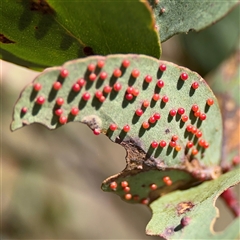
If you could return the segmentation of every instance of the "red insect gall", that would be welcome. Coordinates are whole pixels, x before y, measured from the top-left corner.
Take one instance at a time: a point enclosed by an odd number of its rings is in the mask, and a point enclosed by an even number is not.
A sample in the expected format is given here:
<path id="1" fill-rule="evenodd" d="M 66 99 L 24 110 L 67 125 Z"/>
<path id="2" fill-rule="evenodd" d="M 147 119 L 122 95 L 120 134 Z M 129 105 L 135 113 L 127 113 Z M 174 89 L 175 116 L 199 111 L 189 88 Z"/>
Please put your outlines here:
<path id="1" fill-rule="evenodd" d="M 202 133 L 199 129 L 195 134 L 197 138 L 198 138 L 202 137 Z"/>
<path id="2" fill-rule="evenodd" d="M 155 120 L 154 116 L 151 116 L 148 121 L 150 122 L 148 123 L 152 123 L 152 124 L 156 122 L 156 118 Z"/>
<path id="3" fill-rule="evenodd" d="M 159 113 L 155 113 L 153 116 L 155 120 L 160 120 L 161 116 Z"/>
<path id="4" fill-rule="evenodd" d="M 34 90 L 36 91 L 40 91 L 42 89 L 42 85 L 39 83 L 35 83 L 33 86 Z"/>
<path id="5" fill-rule="evenodd" d="M 172 137 L 172 141 L 176 142 L 178 140 L 178 136 L 177 135 L 173 135 Z"/>
<path id="6" fill-rule="evenodd" d="M 150 126 L 148 122 L 144 122 L 143 121 L 142 126 L 144 129 L 148 129 Z"/>
<path id="7" fill-rule="evenodd" d="M 131 94 L 126 94 L 125 96 L 126 100 L 130 101 L 131 100 L 133 99 L 133 95 Z"/>
<path id="8" fill-rule="evenodd" d="M 143 113 L 142 109 L 137 109 L 135 112 L 136 115 L 140 117 L 140 115 L 141 117 Z"/>
<path id="9" fill-rule="evenodd" d="M 81 88 L 82 87 L 86 84 L 86 81 L 82 78 L 81 78 L 77 80 L 77 82 Z"/>
<path id="10" fill-rule="evenodd" d="M 105 80 L 107 77 L 107 73 L 105 72 L 101 72 L 99 76 L 101 80 Z"/>
<path id="11" fill-rule="evenodd" d="M 116 190 L 117 186 L 117 183 L 115 182 L 111 182 L 113 183 L 109 183 L 111 184 L 109 185 L 112 190 Z"/>
<path id="12" fill-rule="evenodd" d="M 144 108 L 147 108 L 150 104 L 148 100 L 144 100 L 142 104 Z"/>
<path id="13" fill-rule="evenodd" d="M 206 119 L 206 115 L 207 114 L 201 113 L 199 117 L 202 121 Z"/>
<path id="14" fill-rule="evenodd" d="M 183 115 L 185 113 L 185 109 L 183 108 L 178 108 L 178 111 L 177 111 L 179 115 Z"/>
<path id="15" fill-rule="evenodd" d="M 132 95 L 133 94 L 136 98 L 139 94 L 139 90 L 135 88 L 134 87 Z"/>
<path id="16" fill-rule="evenodd" d="M 129 125 L 125 125 L 123 128 L 124 133 L 125 132 L 129 132 L 130 130 L 130 126 Z"/>
<path id="17" fill-rule="evenodd" d="M 132 197 L 132 195 L 128 193 L 128 194 L 125 195 L 125 199 L 128 200 L 130 200 Z"/>
<path id="18" fill-rule="evenodd" d="M 197 149 L 193 149 L 191 153 L 193 155 L 197 155 L 198 154 L 198 150 Z"/>
<path id="19" fill-rule="evenodd" d="M 89 76 L 89 80 L 91 81 L 95 81 L 97 77 L 95 73 L 91 73 Z"/>
<path id="20" fill-rule="evenodd" d="M 42 96 L 40 96 L 36 99 L 36 103 L 40 105 L 44 104 L 45 100 L 46 99 Z"/>
<path id="21" fill-rule="evenodd" d="M 130 63 L 130 61 L 126 59 L 124 61 L 123 59 L 122 66 L 126 68 L 129 67 Z"/>
<path id="22" fill-rule="evenodd" d="M 69 73 L 67 69 L 61 69 L 60 72 L 60 74 L 62 78 L 66 78 L 67 77 Z"/>
<path id="23" fill-rule="evenodd" d="M 187 142 L 187 146 L 186 144 L 187 148 L 189 148 L 193 147 L 193 143 L 191 141 Z"/>
<path id="24" fill-rule="evenodd" d="M 63 114 L 63 110 L 59 108 L 60 109 L 56 109 L 55 111 L 55 115 L 60 116 Z"/>
<path id="25" fill-rule="evenodd" d="M 183 115 L 181 118 L 181 119 L 183 122 L 187 122 L 188 120 L 188 116 L 187 115 Z"/>
<path id="26" fill-rule="evenodd" d="M 193 113 L 194 112 L 198 111 L 199 108 L 197 104 L 193 104 L 191 110 L 192 108 Z"/>
<path id="27" fill-rule="evenodd" d="M 156 190 L 157 189 L 157 185 L 156 184 L 152 184 L 149 186 L 151 190 Z"/>
<path id="28" fill-rule="evenodd" d="M 113 123 L 111 124 L 110 124 L 109 128 L 111 131 L 115 131 L 117 129 L 117 125 Z"/>
<path id="29" fill-rule="evenodd" d="M 240 157 L 238 156 L 234 156 L 232 160 L 232 164 L 235 166 L 239 165 L 240 163 Z"/>
<path id="30" fill-rule="evenodd" d="M 162 141 L 160 141 L 159 145 L 160 147 L 164 148 L 167 144 L 163 139 Z"/>
<path id="31" fill-rule="evenodd" d="M 205 149 L 209 147 L 209 143 L 205 141 L 203 145 L 203 146 Z"/>
<path id="32" fill-rule="evenodd" d="M 155 93 L 152 98 L 154 101 L 158 101 L 160 99 L 160 95 L 156 93 Z"/>
<path id="33" fill-rule="evenodd" d="M 162 80 L 158 80 L 157 82 L 157 86 L 160 88 L 163 88 L 164 86 L 164 82 Z"/>
<path id="34" fill-rule="evenodd" d="M 163 178 L 163 182 L 167 185 L 169 186 L 173 184 L 172 183 L 171 179 L 167 176 Z"/>
<path id="35" fill-rule="evenodd" d="M 169 99 L 167 96 L 163 96 L 162 99 L 163 102 L 166 103 L 170 100 Z"/>
<path id="36" fill-rule="evenodd" d="M 121 77 L 122 73 L 120 69 L 115 69 L 113 73 L 113 75 L 116 79 L 117 78 Z"/>
<path id="37" fill-rule="evenodd" d="M 109 93 L 113 90 L 112 89 L 110 86 L 106 85 L 105 87 L 104 85 L 103 91 L 108 94 Z"/>
<path id="38" fill-rule="evenodd" d="M 193 82 L 191 86 L 192 88 L 196 90 L 199 86 L 198 82 Z"/>
<path id="39" fill-rule="evenodd" d="M 102 60 L 99 60 L 97 63 L 98 68 L 103 68 L 105 64 L 106 63 Z"/>
<path id="40" fill-rule="evenodd" d="M 72 86 L 72 90 L 75 92 L 79 92 L 81 88 L 79 84 L 77 83 L 76 83 Z"/>
<path id="41" fill-rule="evenodd" d="M 192 126 L 192 128 L 191 132 L 194 134 L 196 134 L 198 130 L 195 126 Z"/>
<path id="42" fill-rule="evenodd" d="M 121 183 L 121 187 L 124 188 L 128 186 L 128 182 L 126 181 L 122 181 Z"/>
<path id="43" fill-rule="evenodd" d="M 188 217 L 186 216 L 182 218 L 180 222 L 183 227 L 189 225 L 191 219 Z"/>
<path id="44" fill-rule="evenodd" d="M 170 141 L 170 144 L 169 142 L 170 147 L 175 148 L 176 146 L 176 142 L 174 141 Z"/>
<path id="45" fill-rule="evenodd" d="M 99 135 L 101 132 L 101 130 L 99 129 L 94 129 L 93 131 L 94 135 Z"/>
<path id="46" fill-rule="evenodd" d="M 61 89 L 62 85 L 60 82 L 57 81 L 53 83 L 53 89 L 56 90 L 56 91 Z"/>
<path id="47" fill-rule="evenodd" d="M 22 113 L 27 113 L 28 110 L 27 107 L 23 107 L 21 110 Z"/>
<path id="48" fill-rule="evenodd" d="M 157 148 L 158 147 L 158 143 L 155 141 L 154 140 L 151 144 L 152 149 L 153 148 Z"/>
<path id="49" fill-rule="evenodd" d="M 193 126 L 192 125 L 188 125 L 186 128 L 186 129 L 188 132 L 192 132 Z"/>
<path id="50" fill-rule="evenodd" d="M 163 182 L 169 181 L 170 179 L 170 177 L 166 176 L 164 177 L 163 178 Z"/>
<path id="51" fill-rule="evenodd" d="M 171 186 L 172 185 L 172 181 L 170 180 L 169 180 L 164 183 L 168 186 Z"/>
<path id="52" fill-rule="evenodd" d="M 117 84 L 116 82 L 113 86 L 113 89 L 118 92 L 119 91 L 121 90 L 122 86 L 121 84 L 117 82 Z"/>
<path id="53" fill-rule="evenodd" d="M 89 64 L 87 68 L 89 70 L 87 71 L 93 72 L 95 69 L 95 65 L 93 64 Z"/>
<path id="54" fill-rule="evenodd" d="M 122 189 L 124 190 L 123 191 L 127 193 L 128 192 L 130 191 L 130 187 L 126 187 Z"/>
<path id="55" fill-rule="evenodd" d="M 152 77 L 150 75 L 146 75 L 145 79 L 144 77 L 145 82 L 150 83 L 152 81 Z"/>
<path id="56" fill-rule="evenodd" d="M 207 99 L 206 103 L 210 106 L 214 104 L 214 100 L 210 98 L 208 99 Z"/>
<path id="57" fill-rule="evenodd" d="M 203 147 L 205 143 L 205 140 L 204 139 L 200 139 L 198 142 L 199 146 Z"/>
<path id="58" fill-rule="evenodd" d="M 82 95 L 82 99 L 85 101 L 88 101 L 90 98 L 91 97 L 89 93 L 87 92 L 86 92 Z"/>
<path id="59" fill-rule="evenodd" d="M 104 96 L 102 96 L 98 98 L 99 101 L 103 103 L 106 99 Z"/>
<path id="60" fill-rule="evenodd" d="M 188 74 L 184 72 L 182 74 L 181 72 L 180 78 L 184 81 L 188 79 Z"/>
<path id="61" fill-rule="evenodd" d="M 101 91 L 99 90 L 95 92 L 95 97 L 98 98 L 99 98 L 103 95 Z"/>
<path id="62" fill-rule="evenodd" d="M 169 113 L 173 118 L 177 113 L 177 111 L 173 109 L 172 110 L 171 109 Z"/>
<path id="63" fill-rule="evenodd" d="M 175 148 L 175 149 L 177 152 L 181 151 L 181 146 L 179 145 L 178 144 Z"/>
<path id="64" fill-rule="evenodd" d="M 201 113 L 200 110 L 196 110 L 198 111 L 194 112 L 194 116 L 197 117 L 199 117 Z"/>
<path id="65" fill-rule="evenodd" d="M 60 106 L 64 104 L 64 99 L 60 97 L 56 99 L 56 104 Z"/>
<path id="66" fill-rule="evenodd" d="M 147 205 L 149 203 L 149 199 L 145 198 L 141 200 L 141 204 Z"/>
<path id="67" fill-rule="evenodd" d="M 134 89 L 133 87 L 128 87 L 126 91 L 128 94 L 132 94 Z"/>
<path id="68" fill-rule="evenodd" d="M 61 124 L 65 124 L 67 121 L 68 120 L 67 117 L 63 116 L 60 116 L 59 119 L 59 123 Z"/>
<path id="69" fill-rule="evenodd" d="M 166 68 L 167 68 L 165 64 L 161 64 L 159 67 L 159 68 L 162 72 L 166 70 Z"/>
<path id="70" fill-rule="evenodd" d="M 74 116 L 78 115 L 79 111 L 80 110 L 76 107 L 72 107 L 71 110 L 71 114 Z"/>
<path id="71" fill-rule="evenodd" d="M 140 74 L 139 70 L 135 69 L 134 69 L 131 74 L 133 78 L 137 78 Z"/>

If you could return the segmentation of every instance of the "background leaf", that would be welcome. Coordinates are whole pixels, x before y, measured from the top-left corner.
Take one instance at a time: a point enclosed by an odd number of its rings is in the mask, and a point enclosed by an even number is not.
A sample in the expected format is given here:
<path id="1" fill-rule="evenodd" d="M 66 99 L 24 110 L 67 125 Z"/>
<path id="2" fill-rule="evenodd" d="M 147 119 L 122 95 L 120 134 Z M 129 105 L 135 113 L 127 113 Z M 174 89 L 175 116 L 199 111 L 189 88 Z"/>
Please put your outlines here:
<path id="1" fill-rule="evenodd" d="M 96 1 L 56 1 L 46 0 L 37 1 L 33 0 L 27 1 L 14 1 L 3 0 L 0 7 L 1 13 L 1 29 L 0 36 L 1 47 L 4 51 L 1 52 L 1 59 L 38 70 L 49 66 L 60 65 L 69 60 L 95 54 L 105 55 L 112 53 L 141 53 L 159 58 L 161 53 L 160 44 L 157 32 L 155 30 L 153 17 L 147 4 L 138 0 L 124 1 L 107 1 L 102 0 Z"/>
<path id="2" fill-rule="evenodd" d="M 222 149 L 222 167 L 227 171 L 230 169 L 232 164 L 236 164 L 240 162 L 240 141 L 239 137 L 240 127 L 240 101 L 239 97 L 240 85 L 239 79 L 240 67 L 240 61 L 239 57 L 240 53 L 240 43 L 238 48 L 232 56 L 224 62 L 214 71 L 209 74 L 206 79 L 207 79 L 210 85 L 216 94 L 217 95 L 221 110 L 223 119 L 223 140 L 224 138 Z"/>
<path id="3" fill-rule="evenodd" d="M 154 12 L 162 43 L 171 37 L 176 34 L 183 33 L 187 33 L 193 30 L 198 31 L 208 26 L 213 24 L 220 19 L 226 15 L 240 0 L 223 1 L 209 0 L 210 1 L 188 0 L 160 0 L 162 1 L 149 0 Z"/>

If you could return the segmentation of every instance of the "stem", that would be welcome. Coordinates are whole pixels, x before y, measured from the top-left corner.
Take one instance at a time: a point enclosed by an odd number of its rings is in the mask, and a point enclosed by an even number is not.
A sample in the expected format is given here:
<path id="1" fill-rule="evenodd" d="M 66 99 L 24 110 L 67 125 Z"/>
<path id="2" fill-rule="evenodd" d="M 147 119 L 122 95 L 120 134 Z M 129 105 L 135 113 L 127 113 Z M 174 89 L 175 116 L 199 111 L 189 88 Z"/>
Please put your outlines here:
<path id="1" fill-rule="evenodd" d="M 230 188 L 228 189 L 221 194 L 221 198 L 223 199 L 225 203 L 232 212 L 233 213 L 235 217 L 239 217 L 240 215 L 240 208 L 239 203 L 237 199 L 237 197 L 235 193 L 232 188 Z"/>

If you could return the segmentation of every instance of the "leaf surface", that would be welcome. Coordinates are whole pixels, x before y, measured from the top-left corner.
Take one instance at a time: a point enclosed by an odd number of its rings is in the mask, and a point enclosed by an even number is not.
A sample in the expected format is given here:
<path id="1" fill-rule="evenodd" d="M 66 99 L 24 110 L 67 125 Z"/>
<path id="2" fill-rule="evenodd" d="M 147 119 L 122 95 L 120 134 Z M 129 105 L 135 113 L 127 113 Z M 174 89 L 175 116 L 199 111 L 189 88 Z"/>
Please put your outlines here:
<path id="1" fill-rule="evenodd" d="M 236 168 L 235 170 L 231 171 L 212 181 L 205 182 L 198 186 L 184 191 L 176 191 L 164 196 L 153 202 L 150 206 L 152 210 L 152 217 L 146 228 L 146 233 L 149 235 L 155 235 L 160 236 L 166 239 L 239 239 L 240 235 L 239 226 L 240 220 L 239 218 L 235 219 L 231 225 L 227 227 L 225 231 L 218 233 L 213 232 L 213 226 L 215 221 L 218 216 L 218 209 L 214 206 L 217 198 L 222 192 L 230 187 L 240 183 L 240 169 Z M 183 226 L 180 221 L 184 218 L 188 218 L 188 225 Z"/>
<path id="2" fill-rule="evenodd" d="M 161 38 L 162 43 L 171 37 L 176 34 L 183 33 L 187 33 L 193 30 L 198 31 L 211 25 L 223 17 L 235 6 L 239 3 L 239 0 L 224 1 L 208 0 L 210 1 L 188 0 L 163 0 L 157 1 L 153 0 L 149 0 L 149 2 L 152 6 Z"/>
<path id="3" fill-rule="evenodd" d="M 141 53 L 159 58 L 161 53 L 159 37 L 154 27 L 154 20 L 150 9 L 147 3 L 138 0 L 126 1 L 106 1 L 102 0 L 96 1 L 59 1 L 45 0 L 15 1 L 3 0 L 0 7 L 1 13 L 1 23 L 0 42 L 2 51 L 1 56 L 2 59 L 20 65 L 38 70 L 49 66 L 60 65 L 69 60 L 95 54 L 106 55 L 112 53 Z"/>
<path id="4" fill-rule="evenodd" d="M 70 61 L 61 66 L 47 69 L 25 88 L 15 106 L 11 128 L 14 130 L 33 123 L 40 123 L 51 129 L 61 127 L 64 123 L 73 121 L 85 123 L 97 134 L 101 133 L 105 134 L 113 141 L 123 146 L 126 150 L 127 165 L 123 172 L 104 181 L 102 188 L 106 191 L 114 192 L 124 198 L 129 194 L 138 196 L 137 200 L 131 197 L 130 202 L 138 202 L 145 198 L 147 203 L 166 193 L 176 189 L 189 187 L 196 183 L 218 177 L 221 171 L 219 166 L 222 129 L 221 117 L 217 101 L 208 85 L 198 74 L 187 69 L 168 62 L 162 61 L 143 55 L 110 55 L 106 57 L 96 56 Z M 128 191 L 121 186 L 121 182 L 126 180 L 131 187 Z M 199 109 L 198 115 L 191 109 L 195 104 Z M 208 99 L 214 99 L 214 104 L 210 106 L 206 103 Z M 166 176 L 170 177 L 170 182 L 163 181 Z M 112 182 L 116 182 L 119 187 L 112 187 Z M 61 85 L 60 89 L 55 88 L 56 83 Z M 156 183 L 157 188 L 149 186 Z M 198 88 L 194 89 L 193 84 L 197 84 Z M 181 75 L 188 77 L 185 81 Z M 86 83 L 80 88 L 81 82 Z M 171 115 L 173 109 L 176 115 Z M 111 89 L 107 94 L 106 88 Z M 165 146 L 160 145 L 164 140 Z M 68 73 L 63 77 L 63 72 Z M 111 128 L 114 123 L 116 128 Z M 190 125 L 192 130 L 187 130 Z M 190 141 L 193 146 L 188 146 Z M 144 127 L 147 123 L 148 127 Z"/>

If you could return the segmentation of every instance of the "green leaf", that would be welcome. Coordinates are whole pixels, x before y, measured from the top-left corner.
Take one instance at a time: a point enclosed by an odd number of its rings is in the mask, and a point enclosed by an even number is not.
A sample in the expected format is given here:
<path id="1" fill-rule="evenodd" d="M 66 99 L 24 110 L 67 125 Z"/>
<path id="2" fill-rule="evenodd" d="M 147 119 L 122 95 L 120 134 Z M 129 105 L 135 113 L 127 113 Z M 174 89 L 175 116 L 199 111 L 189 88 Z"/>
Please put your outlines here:
<path id="1" fill-rule="evenodd" d="M 160 236 L 166 239 L 239 239 L 240 235 L 239 228 L 239 217 L 224 231 L 220 233 L 213 233 L 213 225 L 218 214 L 217 210 L 214 206 L 217 198 L 221 193 L 230 187 L 239 183 L 240 181 L 240 173 L 239 168 L 236 169 L 227 173 L 212 181 L 205 182 L 198 186 L 184 191 L 176 191 L 164 196 L 153 202 L 150 206 L 152 210 L 152 218 L 146 228 L 146 233 L 149 235 L 155 235 Z M 181 219 L 184 219 L 188 218 L 188 225 L 184 226 L 181 225 Z"/>
<path id="2" fill-rule="evenodd" d="M 199 69 L 198 72 L 201 70 L 201 74 L 205 76 L 208 73 L 219 66 L 223 61 L 231 55 L 236 48 L 236 45 L 239 39 L 240 33 L 239 23 L 240 9 L 240 5 L 238 5 L 225 17 L 220 21 L 213 25 L 199 32 L 192 32 L 186 35 L 182 34 L 180 37 L 180 39 L 183 44 L 184 50 L 191 60 L 189 61 L 193 62 L 193 65 L 197 65 Z"/>
<path id="3" fill-rule="evenodd" d="M 107 191 L 114 192 L 125 199 L 126 189 L 121 188 L 121 182 L 127 180 L 131 186 L 130 194 L 139 196 L 137 201 L 132 198 L 130 202 L 138 202 L 143 198 L 147 198 L 150 202 L 160 195 L 176 189 L 189 187 L 197 182 L 215 178 L 220 174 L 219 166 L 222 131 L 221 115 L 216 99 L 211 90 L 203 79 L 196 73 L 174 64 L 142 55 L 110 55 L 106 57 L 96 56 L 67 62 L 61 67 L 56 67 L 47 69 L 25 88 L 16 104 L 14 111 L 14 119 L 11 126 L 12 131 L 32 123 L 40 123 L 51 129 L 61 127 L 65 121 L 70 122 L 75 121 L 85 123 L 97 134 L 101 132 L 106 135 L 113 141 L 122 145 L 127 150 L 127 167 L 123 172 L 104 181 L 102 188 Z M 206 115 L 206 120 L 196 117 L 191 109 L 194 104 L 197 104 L 202 116 Z M 183 115 L 178 113 L 174 116 L 170 116 L 170 111 L 174 109 L 177 111 L 182 108 L 186 111 Z M 149 185 L 154 184 L 158 185 L 156 190 L 153 194 Z M 196 132 L 187 132 L 187 126 L 194 126 Z M 162 180 L 166 176 L 171 177 L 170 185 Z M 57 83 L 62 85 L 61 90 L 55 90 L 53 86 Z M 210 106 L 205 102 L 210 98 L 214 100 L 214 104 Z M 71 113 L 73 107 L 81 112 L 75 115 Z M 63 111 L 60 118 L 56 115 L 57 108 Z M 113 89 L 107 94 L 103 89 L 108 86 Z M 169 145 L 174 135 L 178 138 L 172 142 L 178 146 Z M 109 129 L 111 124 L 115 124 L 118 128 L 114 130 Z M 165 148 L 157 145 L 162 141 L 166 142 Z M 79 85 L 83 80 L 87 82 L 80 90 Z M 136 114 L 136 109 L 143 111 L 141 117 Z M 189 78 L 185 81 L 180 77 L 183 73 Z M 111 187 L 113 181 L 119 185 L 116 189 Z M 200 85 L 197 89 L 193 90 L 192 83 Z M 145 129 L 142 122 L 149 123 L 149 128 Z M 153 79 L 148 83 L 145 79 L 147 75 Z M 64 71 L 69 74 L 63 78 L 60 74 Z M 123 67 L 127 59 L 131 65 Z M 148 107 L 143 107 L 145 100 L 149 103 Z M 186 147 L 190 140 L 194 146 Z M 129 133 L 124 130 L 127 125 L 130 129 Z M 59 107 L 59 99 L 65 102 Z M 152 147 L 154 140 L 157 144 L 156 148 Z M 116 90 L 119 83 L 122 90 Z M 46 100 L 42 105 L 39 100 Z M 104 73 L 108 76 L 103 80 Z M 104 96 L 100 102 L 99 96 Z M 156 120 L 154 116 L 161 119 Z M 200 140 L 204 140 L 202 145 Z M 138 71 L 139 75 L 134 74 Z"/>
<path id="4" fill-rule="evenodd" d="M 1 49 L 5 51 L 1 55 L 1 59 L 20 65 L 31 68 L 37 69 L 41 66 L 49 66 L 60 65 L 71 59 L 79 58 L 94 54 L 106 55 L 112 53 L 141 53 L 159 58 L 161 52 L 160 41 L 154 27 L 153 16 L 147 3 L 138 0 L 124 1 L 107 1 L 102 0 L 96 1 L 53 1 L 49 0 L 13 1 L 3 0 L 0 7 L 1 15 L 1 24 L 0 39 Z"/>
<path id="5" fill-rule="evenodd" d="M 192 30 L 197 31 L 201 30 L 213 24 L 219 20 L 223 17 L 235 6 L 239 3 L 239 0 L 224 1 L 208 0 L 210 1 L 188 0 L 160 0 L 162 1 L 154 0 L 148 0 L 152 6 L 161 38 L 162 43 L 171 37 L 176 34 L 183 33 L 187 33 Z"/>
<path id="6" fill-rule="evenodd" d="M 240 111 L 240 102 L 239 93 L 240 83 L 239 78 L 240 68 L 239 61 L 240 45 L 240 41 L 238 48 L 230 58 L 225 61 L 214 71 L 209 74 L 206 78 L 214 91 L 217 95 L 221 110 L 223 119 L 223 134 L 224 140 L 222 148 L 222 160 L 221 167 L 228 171 L 231 167 L 239 162 L 240 154 L 240 141 L 239 137 L 240 127 L 239 115 Z"/>

